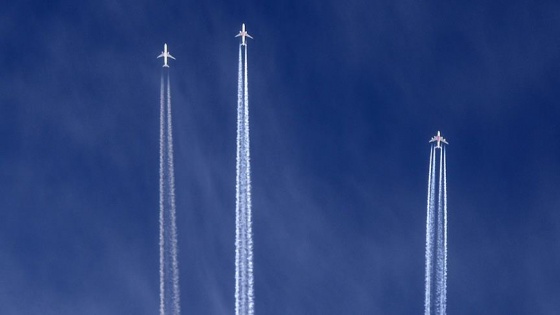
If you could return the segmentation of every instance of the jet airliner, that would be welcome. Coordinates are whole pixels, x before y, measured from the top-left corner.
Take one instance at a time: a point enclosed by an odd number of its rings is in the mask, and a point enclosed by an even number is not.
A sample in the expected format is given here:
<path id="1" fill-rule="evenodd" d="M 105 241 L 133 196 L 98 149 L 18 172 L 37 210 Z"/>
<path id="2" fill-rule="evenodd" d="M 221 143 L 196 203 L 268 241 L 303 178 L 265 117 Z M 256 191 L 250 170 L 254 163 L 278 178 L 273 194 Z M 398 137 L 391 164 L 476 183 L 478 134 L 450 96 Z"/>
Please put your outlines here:
<path id="1" fill-rule="evenodd" d="M 436 147 L 434 148 L 442 148 L 441 143 L 448 144 L 448 142 L 441 136 L 440 131 L 438 131 L 436 136 L 432 137 L 429 143 L 436 142 Z"/>
<path id="2" fill-rule="evenodd" d="M 242 26 L 242 30 L 239 33 L 239 34 L 234 37 L 242 37 L 242 41 L 241 45 L 246 45 L 246 37 L 253 39 L 253 37 L 248 34 L 245 28 L 245 24 L 243 22 Z"/>
<path id="3" fill-rule="evenodd" d="M 170 58 L 176 60 L 176 58 L 175 58 L 169 53 L 167 48 L 167 44 L 165 42 L 164 47 L 164 51 L 156 58 L 160 58 L 163 57 L 164 59 L 164 63 L 163 67 L 169 67 L 168 62 L 168 58 Z"/>

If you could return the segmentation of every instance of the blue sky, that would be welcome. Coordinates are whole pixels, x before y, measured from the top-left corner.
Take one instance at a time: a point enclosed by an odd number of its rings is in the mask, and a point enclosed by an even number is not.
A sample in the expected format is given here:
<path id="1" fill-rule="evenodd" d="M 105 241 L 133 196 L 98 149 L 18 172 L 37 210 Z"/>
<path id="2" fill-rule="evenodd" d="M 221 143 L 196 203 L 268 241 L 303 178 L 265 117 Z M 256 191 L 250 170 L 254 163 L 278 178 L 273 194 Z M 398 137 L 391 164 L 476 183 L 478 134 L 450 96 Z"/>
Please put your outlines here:
<path id="1" fill-rule="evenodd" d="M 0 5 L 0 310 L 4 314 L 157 314 L 159 293 L 158 250 L 159 85 L 161 61 L 156 59 L 165 41 L 176 60 L 171 66 L 182 314 L 234 314 L 235 156 L 238 39 L 233 38 L 243 21 L 255 39 L 249 42 L 249 80 L 255 257 L 255 307 L 258 314 L 417 314 L 423 311 L 425 225 L 429 139 L 439 129 L 448 140 L 449 253 L 448 308 L 450 314 L 555 314 L 560 307 L 560 131 L 559 122 L 560 4 L 550 1 L 450 1 L 324 1 L 155 2 L 107 1 L 31 1 Z"/>

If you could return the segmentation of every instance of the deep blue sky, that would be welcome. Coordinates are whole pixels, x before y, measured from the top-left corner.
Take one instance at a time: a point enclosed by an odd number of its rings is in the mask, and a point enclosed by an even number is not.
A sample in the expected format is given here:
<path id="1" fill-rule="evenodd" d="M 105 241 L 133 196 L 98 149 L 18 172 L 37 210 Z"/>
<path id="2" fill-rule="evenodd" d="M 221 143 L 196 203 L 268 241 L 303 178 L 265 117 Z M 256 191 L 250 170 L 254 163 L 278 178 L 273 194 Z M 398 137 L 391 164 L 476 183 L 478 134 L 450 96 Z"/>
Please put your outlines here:
<path id="1" fill-rule="evenodd" d="M 439 129 L 448 141 L 449 247 L 448 309 L 450 314 L 558 314 L 560 303 L 560 6 L 557 1 L 307 1 L 174 1 L 29 1 L 0 4 L 0 314 L 157 314 L 159 299 L 158 250 L 159 84 L 162 60 L 155 60 L 165 41 L 177 59 L 171 66 L 182 307 L 183 314 L 234 314 L 235 158 L 238 39 L 233 38 L 243 21 L 255 39 L 249 42 L 249 78 L 255 257 L 255 298 L 257 314 L 419 314 L 423 312 L 425 225 L 429 139 Z"/>

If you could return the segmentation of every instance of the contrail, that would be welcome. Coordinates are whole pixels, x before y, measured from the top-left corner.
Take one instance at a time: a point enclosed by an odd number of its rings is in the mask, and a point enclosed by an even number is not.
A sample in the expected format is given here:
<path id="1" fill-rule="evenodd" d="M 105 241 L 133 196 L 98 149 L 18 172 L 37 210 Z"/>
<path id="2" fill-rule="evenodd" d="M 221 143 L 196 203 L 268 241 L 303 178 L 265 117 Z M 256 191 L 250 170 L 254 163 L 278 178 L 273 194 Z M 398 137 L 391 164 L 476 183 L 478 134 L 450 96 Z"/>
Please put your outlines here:
<path id="1" fill-rule="evenodd" d="M 246 216 L 247 224 L 247 272 L 248 280 L 247 278 L 248 286 L 248 314 L 254 314 L 254 294 L 253 261 L 253 251 L 252 228 L 252 212 L 251 183 L 250 160 L 250 151 L 249 122 L 249 107 L 248 86 L 247 45 L 245 45 L 244 72 L 244 113 L 245 111 L 244 119 L 246 137 L 245 139 L 246 143 L 245 147 L 246 151 L 246 193 L 247 195 L 246 200 L 247 218 Z"/>
<path id="2" fill-rule="evenodd" d="M 237 142 L 236 165 L 236 220 L 235 263 L 235 302 L 236 300 L 235 309 L 235 313 L 236 315 L 240 314 L 241 284 L 241 280 L 240 276 L 241 270 L 241 224 L 240 215 L 241 207 L 240 202 L 241 202 L 239 193 L 240 189 L 240 156 L 241 152 L 240 147 L 240 133 L 237 131 Z M 239 113 L 243 103 L 242 88 L 242 58 L 241 45 L 239 49 L 238 78 L 238 109 L 237 130 L 239 131 L 241 127 L 240 113 Z"/>
<path id="3" fill-rule="evenodd" d="M 159 218 L 160 230 L 160 315 L 171 314 L 177 315 L 180 314 L 180 300 L 179 279 L 177 254 L 177 238 L 176 215 L 174 171 L 171 96 L 169 72 L 167 76 L 162 72 L 161 80 L 160 103 L 160 214 Z"/>
<path id="4" fill-rule="evenodd" d="M 426 239 L 425 292 L 425 315 L 440 314 L 446 314 L 447 272 L 447 195 L 446 172 L 446 158 L 445 147 L 440 145 L 441 143 L 448 144 L 438 133 L 437 137 L 432 138 L 431 142 L 437 141 L 437 145 L 432 145 L 430 151 L 430 158 L 428 184 L 426 235 Z"/>
<path id="5" fill-rule="evenodd" d="M 170 193 L 170 214 L 171 236 L 171 246 L 173 289 L 173 294 L 174 314 L 180 314 L 180 298 L 179 281 L 177 241 L 176 213 L 175 194 L 174 164 L 172 122 L 171 99 L 169 72 L 167 75 L 167 113 L 168 135 L 168 158 Z"/>
<path id="6" fill-rule="evenodd" d="M 250 159 L 249 114 L 248 81 L 247 50 L 247 46 L 243 43 L 239 45 L 238 84 L 237 155 L 236 168 L 237 172 L 236 183 L 236 268 L 235 276 L 236 282 L 235 294 L 236 302 L 236 315 L 254 315 L 253 243 L 252 239 L 251 184 Z"/>
<path id="7" fill-rule="evenodd" d="M 160 230 L 159 237 L 160 265 L 159 275 L 160 273 L 160 315 L 164 315 L 165 313 L 164 301 L 165 293 L 164 279 L 165 275 L 164 270 L 164 248 L 165 244 L 164 237 L 164 148 L 165 141 L 164 124 L 164 114 L 165 110 L 164 97 L 164 78 L 162 72 L 160 91 L 160 166 L 160 181 L 159 185 L 160 193 L 160 199 L 159 226 Z"/>
<path id="8" fill-rule="evenodd" d="M 430 168 L 429 172 L 428 195 L 427 215 L 426 248 L 426 285 L 425 308 L 425 314 L 429 315 L 432 310 L 432 303 L 435 295 L 433 291 L 437 287 L 437 283 L 435 283 L 434 268 L 434 250 L 436 246 L 435 241 L 435 214 L 436 203 L 435 196 L 436 188 L 435 190 L 436 174 L 436 150 L 432 146 L 430 154 Z"/>
<path id="9" fill-rule="evenodd" d="M 442 306 L 441 302 L 442 292 L 442 288 L 443 258 L 443 232 L 442 228 L 443 224 L 442 185 L 442 153 L 443 155 L 442 149 L 440 149 L 439 160 L 439 173 L 438 187 L 437 220 L 437 240 L 436 273 L 436 280 L 437 284 L 436 289 L 436 307 L 438 310 L 439 314 L 441 314 Z"/>
<path id="10" fill-rule="evenodd" d="M 428 184 L 426 226 L 426 233 L 425 274 L 425 315 L 429 315 L 431 307 L 431 287 L 432 283 L 431 279 L 432 275 L 432 268 L 431 264 L 432 260 L 432 232 L 433 230 L 431 222 L 432 222 L 432 216 L 431 207 L 433 203 L 432 198 L 432 171 L 434 168 L 434 163 L 433 159 L 434 155 L 434 150 L 432 147 L 430 151 L 430 156 Z"/>
<path id="11" fill-rule="evenodd" d="M 243 150 L 243 116 L 244 112 L 243 83 L 244 79 L 243 75 L 242 48 L 240 44 L 239 49 L 238 80 L 238 84 L 237 139 L 236 180 L 236 268 L 236 290 L 235 294 L 236 302 L 236 314 L 244 314 L 244 308 L 245 287 L 243 282 L 246 277 L 245 273 L 245 262 L 243 216 L 245 206 L 245 202 L 242 193 L 244 189 L 242 178 L 245 167 L 242 160 Z"/>
<path id="12" fill-rule="evenodd" d="M 443 207 L 444 223 L 443 248 L 444 252 L 443 259 L 442 292 L 442 314 L 446 314 L 447 294 L 447 222 L 448 218 L 447 217 L 447 192 L 446 169 L 446 152 L 444 147 L 443 152 Z"/>
<path id="13" fill-rule="evenodd" d="M 430 261 L 430 278 L 433 284 L 431 288 L 430 297 L 431 299 L 430 304 L 435 304 L 437 296 L 438 285 L 436 277 L 436 270 L 435 262 L 434 253 L 438 253 L 437 252 L 438 245 L 436 241 L 436 231 L 437 227 L 436 222 L 437 215 L 436 208 L 436 183 L 437 155 L 436 150 L 437 149 L 433 148 L 433 165 L 431 177 L 432 181 L 430 187 L 431 194 L 430 201 L 430 242 L 431 246 Z M 430 305 L 432 311 L 437 310 L 437 305 Z"/>

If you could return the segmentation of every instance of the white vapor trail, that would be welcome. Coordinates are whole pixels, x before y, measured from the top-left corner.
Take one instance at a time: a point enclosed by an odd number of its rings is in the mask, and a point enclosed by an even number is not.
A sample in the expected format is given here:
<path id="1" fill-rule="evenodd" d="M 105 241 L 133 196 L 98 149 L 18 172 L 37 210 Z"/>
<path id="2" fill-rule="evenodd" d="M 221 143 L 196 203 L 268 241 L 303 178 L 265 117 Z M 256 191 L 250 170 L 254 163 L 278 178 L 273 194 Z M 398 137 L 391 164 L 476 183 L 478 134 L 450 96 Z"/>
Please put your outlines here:
<path id="1" fill-rule="evenodd" d="M 246 288 L 243 280 L 246 279 L 245 240 L 244 236 L 245 234 L 244 224 L 245 202 L 243 193 L 244 189 L 244 180 L 243 176 L 245 168 L 243 161 L 244 135 L 243 133 L 244 123 L 243 119 L 244 113 L 243 65 L 242 61 L 243 57 L 242 52 L 242 48 L 240 45 L 239 50 L 238 87 L 238 103 L 237 136 L 237 152 L 236 169 L 237 173 L 236 182 L 236 314 L 245 314 L 245 304 Z"/>
<path id="2" fill-rule="evenodd" d="M 237 147 L 237 157 L 236 168 L 237 172 L 236 183 L 236 268 L 235 276 L 236 280 L 235 296 L 236 302 L 236 315 L 254 315 L 253 262 L 253 255 L 251 197 L 250 154 L 249 123 L 249 111 L 247 61 L 247 45 L 240 45 L 239 49 L 238 92 Z"/>
<path id="3" fill-rule="evenodd" d="M 432 257 L 432 249 L 433 245 L 431 241 L 432 240 L 431 233 L 433 229 L 431 225 L 432 219 L 431 205 L 433 204 L 432 197 L 432 191 L 431 187 L 432 183 L 432 171 L 434 167 L 433 162 L 434 149 L 432 148 L 430 151 L 430 156 L 428 186 L 426 225 L 426 237 L 425 270 L 425 315 L 429 315 L 431 307 L 431 287 L 432 283 L 431 278 L 431 273 L 432 265 L 431 267 Z"/>
<path id="4" fill-rule="evenodd" d="M 174 163 L 172 123 L 171 100 L 169 73 L 167 74 L 167 113 L 168 135 L 168 157 L 170 200 L 170 215 L 171 237 L 171 250 L 172 268 L 173 290 L 173 298 L 174 314 L 180 314 L 180 298 L 179 281 L 177 240 L 176 212 L 175 195 Z"/>
<path id="5" fill-rule="evenodd" d="M 443 154 L 443 150 L 441 147 L 439 157 L 439 177 L 438 184 L 437 223 L 437 250 L 436 273 L 436 280 L 437 284 L 436 291 L 436 307 L 438 310 L 438 314 L 442 314 L 443 306 L 442 301 L 443 292 L 442 294 L 443 274 L 443 258 L 444 254 L 443 247 L 443 206 L 442 202 L 443 196 L 442 186 L 443 168 L 442 160 Z"/>
<path id="6" fill-rule="evenodd" d="M 240 167 L 241 147 L 241 135 L 239 131 L 241 128 L 240 110 L 242 109 L 243 99 L 243 90 L 242 83 L 243 79 L 242 74 L 242 56 L 241 45 L 239 49 L 238 78 L 238 100 L 237 141 L 236 170 L 236 241 L 235 245 L 236 249 L 235 268 L 235 301 L 236 299 L 235 312 L 236 315 L 240 314 L 241 310 L 240 300 L 241 298 L 241 270 L 242 266 L 241 239 L 241 201 L 239 191 L 240 193 L 240 173 L 241 165 Z"/>
<path id="7" fill-rule="evenodd" d="M 443 150 L 443 201 L 444 229 L 443 249 L 444 251 L 443 262 L 442 293 L 442 314 L 446 314 L 447 296 L 447 244 L 448 246 L 447 237 L 447 230 L 448 226 L 447 225 L 448 221 L 447 214 L 447 196 L 446 163 L 446 152 L 444 148 Z"/>
<path id="8" fill-rule="evenodd" d="M 159 204 L 160 208 L 159 217 L 159 237 L 160 267 L 159 271 L 160 279 L 160 315 L 164 315 L 165 313 L 164 301 L 165 293 L 164 279 L 165 275 L 164 270 L 164 245 L 165 247 L 164 238 L 164 146 L 165 142 L 164 123 L 164 114 L 165 110 L 164 99 L 164 78 L 162 73 L 161 79 L 160 94 L 160 169 L 160 181 L 159 185 L 160 195 L 160 200 Z"/>
<path id="9" fill-rule="evenodd" d="M 426 232 L 426 252 L 425 257 L 426 261 L 425 270 L 425 315 L 440 314 L 446 314 L 447 270 L 447 196 L 446 173 L 446 158 L 444 148 L 431 145 L 428 185 L 428 190 Z M 440 150 L 439 155 L 436 149 Z"/>
<path id="10" fill-rule="evenodd" d="M 159 216 L 160 232 L 160 315 L 171 314 L 176 315 L 180 314 L 180 300 L 179 279 L 177 254 L 177 238 L 176 215 L 173 151 L 172 113 L 171 112 L 171 97 L 169 73 L 167 73 L 166 80 L 163 72 L 161 79 L 160 106 L 160 212 Z"/>
<path id="11" fill-rule="evenodd" d="M 246 200 L 247 218 L 246 216 L 247 232 L 247 260 L 248 304 L 248 315 L 254 315 L 254 289 L 253 266 L 253 251 L 252 228 L 252 213 L 251 182 L 250 159 L 250 148 L 249 125 L 249 107 L 248 86 L 247 45 L 245 45 L 244 72 L 244 121 L 246 137 L 245 139 L 246 143 L 245 147 L 246 151 L 246 193 L 247 195 Z"/>

